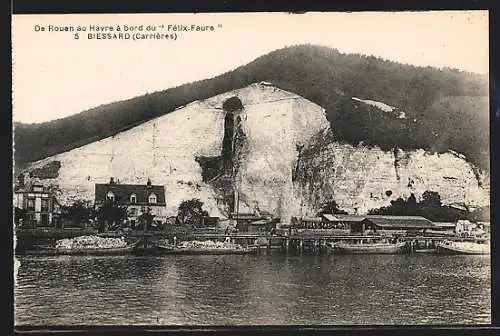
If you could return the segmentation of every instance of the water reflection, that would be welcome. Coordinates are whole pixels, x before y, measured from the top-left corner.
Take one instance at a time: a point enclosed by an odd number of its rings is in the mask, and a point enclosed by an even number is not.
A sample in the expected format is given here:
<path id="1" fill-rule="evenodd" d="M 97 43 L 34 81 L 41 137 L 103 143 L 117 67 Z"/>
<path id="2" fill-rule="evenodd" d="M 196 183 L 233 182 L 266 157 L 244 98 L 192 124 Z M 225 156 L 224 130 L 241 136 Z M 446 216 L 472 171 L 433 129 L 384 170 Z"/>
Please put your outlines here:
<path id="1" fill-rule="evenodd" d="M 490 286 L 489 259 L 481 256 L 387 255 L 280 256 L 245 256 L 67 257 L 19 257 L 21 262 L 15 292 L 16 324 L 22 324 L 313 324 L 427 324 L 490 323 Z"/>

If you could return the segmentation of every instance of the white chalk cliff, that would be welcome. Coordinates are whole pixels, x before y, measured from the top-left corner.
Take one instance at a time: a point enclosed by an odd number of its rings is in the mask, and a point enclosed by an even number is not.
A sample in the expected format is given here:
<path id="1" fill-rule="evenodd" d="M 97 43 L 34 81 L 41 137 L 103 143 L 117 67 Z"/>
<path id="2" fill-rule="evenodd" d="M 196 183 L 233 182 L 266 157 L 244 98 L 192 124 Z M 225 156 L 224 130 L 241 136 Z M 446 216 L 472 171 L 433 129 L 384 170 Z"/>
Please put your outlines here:
<path id="1" fill-rule="evenodd" d="M 438 191 L 444 204 L 460 204 L 481 206 L 489 203 L 488 177 L 481 174 L 463 157 L 456 153 L 429 154 L 421 150 L 404 152 L 400 150 L 386 152 L 379 149 L 343 144 L 330 140 L 331 129 L 323 108 L 293 93 L 284 91 L 266 83 L 258 83 L 201 101 L 195 101 L 172 112 L 110 137 L 30 164 L 25 175 L 29 182 L 29 172 L 56 161 L 61 163 L 56 176 L 39 180 L 44 184 L 58 187 L 62 203 L 69 203 L 77 199 L 94 200 L 94 183 L 106 183 L 111 176 L 123 183 L 142 184 L 150 178 L 154 184 L 164 185 L 166 190 L 167 213 L 174 216 L 181 201 L 198 197 L 212 216 L 228 216 L 228 205 L 210 182 L 203 182 L 202 169 L 196 157 L 220 157 L 223 145 L 225 112 L 221 106 L 228 98 L 239 97 L 244 108 L 236 114 L 241 117 L 240 125 L 245 138 L 241 153 L 236 181 L 241 211 L 258 208 L 282 217 L 284 223 L 293 215 L 313 215 L 325 200 L 333 199 L 348 212 L 366 213 L 369 209 L 388 205 L 391 200 L 414 193 L 418 199 L 425 190 Z"/>

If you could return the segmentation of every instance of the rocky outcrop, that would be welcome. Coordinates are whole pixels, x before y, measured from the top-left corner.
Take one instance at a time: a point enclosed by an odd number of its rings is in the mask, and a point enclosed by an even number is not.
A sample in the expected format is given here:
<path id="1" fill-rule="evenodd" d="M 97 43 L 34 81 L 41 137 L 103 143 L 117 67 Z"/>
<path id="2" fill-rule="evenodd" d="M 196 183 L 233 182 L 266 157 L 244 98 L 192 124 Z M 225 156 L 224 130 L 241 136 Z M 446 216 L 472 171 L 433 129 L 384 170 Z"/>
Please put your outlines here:
<path id="1" fill-rule="evenodd" d="M 237 206 L 239 211 L 250 211 L 256 208 L 282 217 L 284 223 L 293 215 L 313 215 L 325 201 L 333 199 L 348 212 L 363 213 L 372 208 L 388 205 L 391 200 L 414 193 L 418 197 L 426 190 L 438 191 L 444 204 L 461 203 L 469 205 L 483 205 L 489 202 L 487 179 L 483 174 L 456 153 L 430 154 L 420 150 L 406 152 L 396 148 L 392 151 L 343 144 L 336 142 L 323 108 L 295 94 L 281 90 L 267 83 L 258 83 L 201 101 L 196 101 L 165 115 L 108 138 L 30 164 L 24 172 L 25 181 L 38 180 L 59 189 L 62 203 L 69 203 L 77 199 L 94 200 L 94 183 L 106 183 L 112 176 L 121 183 L 145 183 L 149 177 L 154 184 L 164 185 L 166 190 L 167 212 L 174 216 L 181 201 L 193 198 L 200 198 L 211 215 L 225 217 Z M 46 175 L 32 174 L 47 166 L 55 166 L 50 162 L 60 162 L 57 173 Z"/>
<path id="2" fill-rule="evenodd" d="M 441 195 L 443 204 L 465 204 L 472 207 L 489 205 L 489 189 L 482 184 L 479 184 L 474 170 L 468 162 L 452 153 L 430 154 L 422 150 L 405 152 L 399 149 L 387 153 L 377 148 L 355 147 L 346 144 L 330 143 L 311 155 L 301 156 L 295 187 L 296 195 L 295 211 L 310 215 L 318 211 L 322 203 L 334 198 L 341 208 L 351 213 L 363 214 L 371 209 L 389 205 L 390 201 L 401 197 L 406 198 L 413 194 L 419 199 L 426 190 L 435 191 Z"/>

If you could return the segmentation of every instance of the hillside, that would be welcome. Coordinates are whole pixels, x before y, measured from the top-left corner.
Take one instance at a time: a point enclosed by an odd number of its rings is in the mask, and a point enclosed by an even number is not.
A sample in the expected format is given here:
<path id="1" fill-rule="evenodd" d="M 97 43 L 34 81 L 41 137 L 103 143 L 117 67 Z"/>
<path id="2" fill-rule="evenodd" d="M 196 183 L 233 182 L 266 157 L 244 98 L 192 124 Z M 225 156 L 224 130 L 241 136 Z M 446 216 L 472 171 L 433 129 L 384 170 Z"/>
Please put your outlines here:
<path id="1" fill-rule="evenodd" d="M 246 65 L 214 78 L 187 84 L 171 89 L 97 107 L 69 117 L 40 124 L 15 124 L 15 158 L 17 166 L 72 149 L 110 136 L 172 111 L 192 101 L 201 100 L 257 82 L 268 81 L 280 88 L 299 95 L 325 108 L 328 120 L 335 131 L 335 140 L 356 146 L 361 141 L 366 145 L 375 145 L 387 151 L 396 146 L 403 149 L 423 149 L 435 152 L 444 152 L 449 149 L 463 154 L 473 163 L 484 169 L 489 167 L 488 100 L 487 78 L 475 74 L 465 73 L 450 69 L 443 70 L 410 66 L 362 55 L 342 54 L 331 48 L 304 45 L 281 49 L 265 55 Z M 405 112 L 406 118 L 395 118 L 375 107 L 355 101 L 352 97 L 383 102 Z"/>
<path id="2" fill-rule="evenodd" d="M 488 175 L 478 171 L 460 155 L 449 151 L 443 154 L 431 154 L 422 150 L 382 149 L 372 146 L 360 145 L 354 146 L 335 140 L 337 130 L 332 128 L 322 107 L 304 98 L 266 83 L 260 82 L 192 103 L 113 136 L 28 164 L 21 174 L 25 186 L 41 183 L 55 192 L 60 204 L 69 204 L 78 200 L 94 201 L 95 183 L 107 183 L 112 176 L 117 183 L 143 184 L 149 179 L 155 184 L 164 186 L 168 216 L 175 216 L 182 201 L 196 198 L 201 200 L 210 215 L 226 218 L 236 209 L 246 212 L 258 209 L 281 218 L 282 223 L 289 223 L 292 216 L 314 216 L 325 202 L 335 200 L 340 208 L 350 213 L 365 213 L 369 210 L 387 206 L 400 197 L 406 199 L 413 193 L 418 200 L 426 191 L 438 192 L 444 204 L 477 208 L 489 203 Z M 380 116 L 390 120 L 399 120 L 400 113 L 395 117 L 385 108 Z M 358 109 L 372 105 L 357 100 Z"/>

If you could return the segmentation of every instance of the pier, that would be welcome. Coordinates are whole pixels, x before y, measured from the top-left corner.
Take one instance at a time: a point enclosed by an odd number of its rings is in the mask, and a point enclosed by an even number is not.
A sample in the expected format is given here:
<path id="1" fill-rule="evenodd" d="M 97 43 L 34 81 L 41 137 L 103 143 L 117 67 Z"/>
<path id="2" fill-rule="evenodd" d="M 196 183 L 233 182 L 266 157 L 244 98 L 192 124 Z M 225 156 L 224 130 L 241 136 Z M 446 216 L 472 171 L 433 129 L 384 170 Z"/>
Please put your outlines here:
<path id="1" fill-rule="evenodd" d="M 139 241 L 138 247 L 141 251 L 146 252 L 152 249 L 158 241 L 168 241 L 173 244 L 183 241 L 200 241 L 229 242 L 245 246 L 255 246 L 260 254 L 280 253 L 289 254 L 327 254 L 333 252 L 333 244 L 340 242 L 354 243 L 385 240 L 391 242 L 405 242 L 404 253 L 422 252 L 435 249 L 437 244 L 446 240 L 451 241 L 470 241 L 475 239 L 447 235 L 437 236 L 394 234 L 371 234 L 365 233 L 353 234 L 332 234 L 327 230 L 305 230 L 283 230 L 276 234 L 257 232 L 253 233 L 247 232 L 239 232 L 225 233 L 217 232 L 211 233 L 191 231 L 146 231 L 142 230 L 128 231 L 109 231 L 98 235 L 104 237 L 119 237 L 124 236 L 131 241 Z M 84 235 L 94 235 L 98 233 L 91 230 L 44 230 L 39 232 L 32 230 L 22 230 L 17 233 L 18 241 L 18 247 L 22 250 L 29 249 L 41 245 L 49 245 L 59 239 L 68 238 Z"/>

